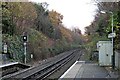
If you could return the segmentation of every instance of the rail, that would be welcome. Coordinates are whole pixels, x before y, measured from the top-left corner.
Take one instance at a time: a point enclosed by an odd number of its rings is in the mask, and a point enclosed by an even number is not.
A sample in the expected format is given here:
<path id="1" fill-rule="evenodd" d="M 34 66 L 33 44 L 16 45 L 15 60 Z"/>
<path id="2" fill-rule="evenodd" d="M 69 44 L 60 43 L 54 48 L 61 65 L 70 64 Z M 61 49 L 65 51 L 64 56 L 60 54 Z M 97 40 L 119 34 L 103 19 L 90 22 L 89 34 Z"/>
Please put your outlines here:
<path id="1" fill-rule="evenodd" d="M 32 79 L 33 80 L 33 79 L 38 80 L 44 79 L 48 76 L 53 73 L 57 70 L 63 66 L 68 62 L 75 57 L 75 52 L 78 50 L 75 50 L 70 53 L 66 55 L 61 56 L 63 57 L 56 58 L 56 62 L 55 60 L 50 63 L 49 65 L 45 65 L 45 67 L 43 64 L 42 68 L 39 66 L 30 68 L 26 70 L 22 71 L 21 72 L 10 75 L 9 75 L 2 77 L 2 79 L 7 80 L 17 80 L 15 79 L 20 80 L 18 79 L 22 80 L 20 79 L 24 80 L 28 80 Z"/>

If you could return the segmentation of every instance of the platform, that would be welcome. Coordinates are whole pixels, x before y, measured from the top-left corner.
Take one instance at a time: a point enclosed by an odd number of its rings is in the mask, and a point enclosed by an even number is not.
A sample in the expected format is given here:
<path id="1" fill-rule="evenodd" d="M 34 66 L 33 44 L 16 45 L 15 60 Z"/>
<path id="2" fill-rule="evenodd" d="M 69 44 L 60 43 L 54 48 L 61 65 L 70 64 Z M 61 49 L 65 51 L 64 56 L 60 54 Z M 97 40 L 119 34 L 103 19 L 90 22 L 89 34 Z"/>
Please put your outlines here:
<path id="1" fill-rule="evenodd" d="M 10 74 L 17 72 L 21 70 L 29 68 L 31 66 L 18 62 L 10 62 L 12 63 L 1 64 L 0 67 L 0 78 L 7 75 Z M 0 80 L 1 80 L 2 79 L 0 79 Z"/>
<path id="2" fill-rule="evenodd" d="M 58 79 L 61 80 L 116 80 L 118 79 L 114 77 L 114 79 L 112 76 L 111 78 L 108 72 L 104 67 L 100 67 L 97 63 L 90 62 L 80 61 L 76 61 L 63 75 Z"/>
<path id="3" fill-rule="evenodd" d="M 13 65 L 18 64 L 18 62 L 12 62 L 10 63 L 4 64 L 0 64 L 0 68 Z"/>
<path id="4" fill-rule="evenodd" d="M 26 68 L 29 68 L 30 66 L 31 65 L 27 65 L 23 63 L 17 62 L 9 62 L 11 63 L 1 64 L 0 63 L 0 68 L 3 68 L 12 66 L 16 65 L 20 65 Z"/>

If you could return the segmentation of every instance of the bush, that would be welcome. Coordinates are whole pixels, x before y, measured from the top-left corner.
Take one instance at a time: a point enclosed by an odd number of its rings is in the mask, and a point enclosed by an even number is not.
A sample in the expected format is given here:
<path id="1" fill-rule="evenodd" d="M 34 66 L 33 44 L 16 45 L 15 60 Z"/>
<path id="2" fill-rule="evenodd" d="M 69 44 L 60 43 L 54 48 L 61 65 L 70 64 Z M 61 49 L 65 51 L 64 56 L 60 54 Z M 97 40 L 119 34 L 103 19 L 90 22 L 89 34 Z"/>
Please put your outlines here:
<path id="1" fill-rule="evenodd" d="M 12 57 L 13 59 L 13 60 L 21 62 L 23 62 L 24 50 L 22 41 L 20 36 L 15 36 L 17 35 L 11 36 L 7 34 L 3 34 L 3 43 L 6 42 L 7 42 L 8 47 L 8 51 Z"/>

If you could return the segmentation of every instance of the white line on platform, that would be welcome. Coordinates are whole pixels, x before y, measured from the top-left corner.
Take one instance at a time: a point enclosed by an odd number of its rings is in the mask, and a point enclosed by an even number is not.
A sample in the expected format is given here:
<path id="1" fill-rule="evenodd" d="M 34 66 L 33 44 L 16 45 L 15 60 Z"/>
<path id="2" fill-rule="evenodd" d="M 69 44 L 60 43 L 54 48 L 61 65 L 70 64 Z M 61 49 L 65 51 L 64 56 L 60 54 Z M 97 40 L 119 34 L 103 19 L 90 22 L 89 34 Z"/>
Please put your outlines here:
<path id="1" fill-rule="evenodd" d="M 85 63 L 85 61 L 79 61 L 77 62 Z"/>
<path id="2" fill-rule="evenodd" d="M 78 61 L 76 61 L 65 73 L 57 80 L 61 80 L 63 77 L 64 79 L 64 77 L 73 67 L 74 66 L 75 66 Z"/>
<path id="3" fill-rule="evenodd" d="M 11 63 L 0 65 L 0 68 L 12 65 L 17 64 L 19 63 L 17 62 L 13 62 Z"/>

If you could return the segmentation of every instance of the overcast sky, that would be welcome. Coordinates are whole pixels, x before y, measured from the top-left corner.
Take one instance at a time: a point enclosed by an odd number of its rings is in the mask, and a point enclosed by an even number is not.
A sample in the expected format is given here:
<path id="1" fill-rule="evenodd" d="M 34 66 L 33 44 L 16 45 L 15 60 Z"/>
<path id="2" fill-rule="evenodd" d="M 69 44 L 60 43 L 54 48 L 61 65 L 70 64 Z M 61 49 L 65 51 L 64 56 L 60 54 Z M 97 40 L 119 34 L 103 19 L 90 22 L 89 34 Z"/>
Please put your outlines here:
<path id="1" fill-rule="evenodd" d="M 40 2 L 47 2 L 49 4 L 48 9 L 51 10 L 53 9 L 60 13 L 64 16 L 63 23 L 65 26 L 66 27 L 70 29 L 73 29 L 71 28 L 75 27 L 79 28 L 82 32 L 83 34 L 84 32 L 84 27 L 85 27 L 91 24 L 91 23 L 94 19 L 95 11 L 97 8 L 93 3 L 91 0 L 28 0 L 30 1 L 42 3 Z"/>

